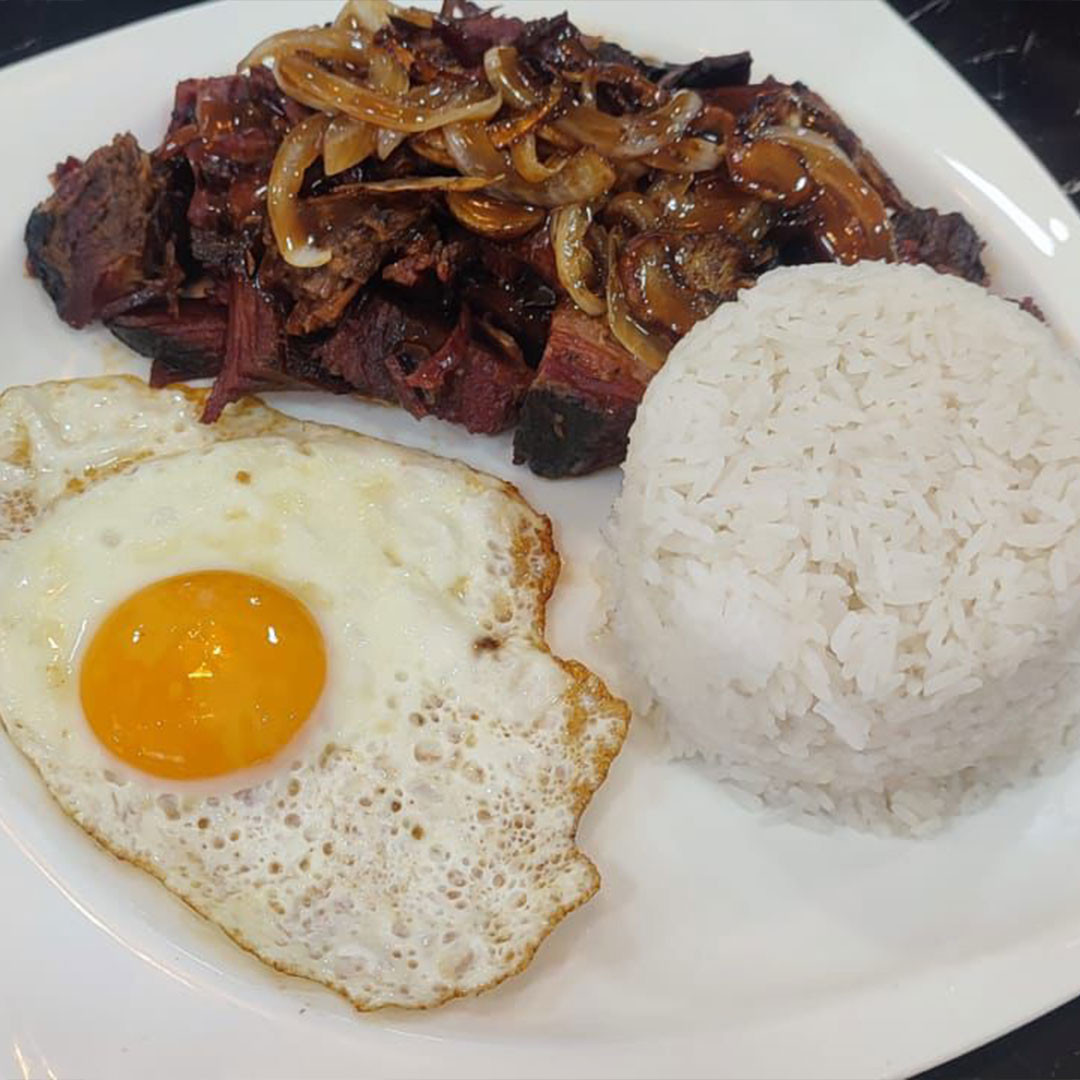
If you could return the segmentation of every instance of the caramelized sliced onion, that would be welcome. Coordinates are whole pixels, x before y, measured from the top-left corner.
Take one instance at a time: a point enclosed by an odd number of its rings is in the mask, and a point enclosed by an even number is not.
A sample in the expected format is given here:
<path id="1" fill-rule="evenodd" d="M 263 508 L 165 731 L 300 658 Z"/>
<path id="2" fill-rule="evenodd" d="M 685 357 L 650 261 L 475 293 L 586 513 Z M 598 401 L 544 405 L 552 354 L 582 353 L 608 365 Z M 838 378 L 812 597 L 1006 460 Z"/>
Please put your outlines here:
<path id="1" fill-rule="evenodd" d="M 525 235 L 542 224 L 546 215 L 542 208 L 512 203 L 493 198 L 485 194 L 465 194 L 451 190 L 446 197 L 447 206 L 454 217 L 469 230 L 484 236 L 501 239 L 510 239 Z"/>
<path id="2" fill-rule="evenodd" d="M 483 61 L 485 73 L 493 89 L 502 95 L 503 99 L 512 107 L 519 110 L 528 110 L 540 104 L 544 96 L 540 89 L 532 85 L 521 69 L 516 48 L 508 46 L 494 46 L 486 50 Z"/>
<path id="3" fill-rule="evenodd" d="M 578 142 L 569 136 L 564 134 L 551 124 L 544 123 L 538 126 L 537 135 L 555 148 L 563 151 L 572 152 L 578 148 Z"/>
<path id="4" fill-rule="evenodd" d="M 405 177 L 380 181 L 362 182 L 348 185 L 346 190 L 373 194 L 382 193 L 387 194 L 420 191 L 470 192 L 487 187 L 489 183 L 485 178 L 454 176 L 429 176 L 427 177 Z M 339 193 L 346 188 L 338 188 Z"/>
<path id="5" fill-rule="evenodd" d="M 799 153 L 777 141 L 756 139 L 744 144 L 737 144 L 732 147 L 727 158 L 729 174 L 741 188 L 761 199 L 788 207 L 799 206 L 814 196 L 816 189 Z"/>
<path id="6" fill-rule="evenodd" d="M 527 182 L 535 184 L 543 183 L 557 174 L 568 160 L 564 157 L 551 158 L 552 164 L 544 163 L 538 158 L 535 135 L 530 131 L 510 147 L 511 161 L 518 175 Z"/>
<path id="7" fill-rule="evenodd" d="M 671 239 L 679 234 L 651 232 L 634 238 L 624 248 L 619 269 L 621 286 L 629 280 L 639 299 L 637 310 L 651 324 L 662 326 L 677 336 L 685 335 L 702 315 L 695 305 L 695 293 L 676 279 L 672 265 L 677 259 L 676 245 Z M 628 310 L 632 310 L 628 299 Z"/>
<path id="8" fill-rule="evenodd" d="M 804 127 L 795 127 L 779 124 L 762 128 L 754 134 L 754 138 L 769 140 L 799 150 L 809 159 L 822 155 L 835 159 L 854 172 L 855 167 L 851 160 L 841 147 L 830 138 L 817 131 Z"/>
<path id="9" fill-rule="evenodd" d="M 609 62 L 594 62 L 583 70 L 565 70 L 564 77 L 578 84 L 579 95 L 583 103 L 593 105 L 597 103 L 598 87 L 603 84 L 619 87 L 619 97 L 625 97 L 629 93 L 636 97 L 639 108 L 653 108 L 663 103 L 666 98 L 666 92 L 643 73 L 627 63 Z"/>
<path id="10" fill-rule="evenodd" d="M 582 104 L 595 107 L 596 103 L 598 82 L 596 68 L 591 66 L 580 75 L 578 85 L 579 96 Z"/>
<path id="11" fill-rule="evenodd" d="M 559 102 L 562 96 L 564 87 L 561 81 L 555 80 L 548 89 L 546 98 L 529 110 L 489 124 L 488 131 L 494 145 L 500 148 L 506 146 L 531 133 L 543 122 Z"/>
<path id="12" fill-rule="evenodd" d="M 370 34 L 374 34 L 388 25 L 391 13 L 397 13 L 394 5 L 387 0 L 347 0 L 334 22 L 334 26 L 365 31 Z"/>
<path id="13" fill-rule="evenodd" d="M 694 183 L 694 177 L 690 174 L 665 174 L 656 178 L 649 186 L 647 190 L 647 195 L 663 208 L 667 207 L 672 200 L 683 199 Z"/>
<path id="14" fill-rule="evenodd" d="M 430 29 L 435 22 L 433 13 L 413 7 L 402 8 L 386 0 L 349 0 L 335 19 L 334 26 L 346 26 L 373 34 L 388 26 L 391 17 L 423 29 Z"/>
<path id="15" fill-rule="evenodd" d="M 849 265 L 861 258 L 886 259 L 893 257 L 892 235 L 885 206 L 877 192 L 863 179 L 841 148 L 819 133 L 803 128 L 776 126 L 762 129 L 751 141 L 733 146 L 728 156 L 728 173 L 738 186 L 760 199 L 799 209 L 810 224 L 813 239 L 825 256 Z"/>
<path id="16" fill-rule="evenodd" d="M 502 105 L 498 94 L 476 102 L 441 104 L 440 99 L 446 100 L 446 93 L 430 91 L 413 96 L 393 97 L 379 93 L 356 81 L 331 73 L 300 56 L 290 55 L 282 57 L 273 70 L 282 91 L 311 108 L 341 112 L 383 128 L 409 133 L 427 131 L 450 124 L 491 119 Z"/>
<path id="17" fill-rule="evenodd" d="M 379 160 L 384 161 L 402 144 L 407 137 L 405 133 L 386 128 L 377 129 L 376 146 L 376 153 Z"/>
<path id="18" fill-rule="evenodd" d="M 378 92 L 393 96 L 402 96 L 409 90 L 410 84 L 408 71 L 392 54 L 384 49 L 371 49 L 368 71 L 368 78 L 373 88 Z"/>
<path id="19" fill-rule="evenodd" d="M 610 164 L 592 148 L 585 148 L 571 157 L 547 180 L 539 184 L 523 184 L 519 187 L 514 181 L 506 181 L 504 186 L 526 201 L 531 201 L 541 206 L 555 207 L 572 203 L 589 203 L 603 196 L 615 183 L 616 175 Z"/>
<path id="20" fill-rule="evenodd" d="M 607 277 L 606 286 L 607 320 L 610 331 L 619 343 L 652 373 L 660 369 L 666 360 L 670 345 L 666 340 L 647 331 L 636 322 L 630 313 L 618 271 L 618 239 L 616 229 L 609 233 L 607 245 Z"/>
<path id="21" fill-rule="evenodd" d="M 742 191 L 728 180 L 718 176 L 698 179 L 688 190 L 680 194 L 673 191 L 663 203 L 664 222 L 667 227 L 690 232 L 704 233 L 721 232 L 750 244 L 757 244 L 776 220 L 776 212 L 772 205 Z"/>
<path id="22" fill-rule="evenodd" d="M 832 141 L 809 129 L 767 128 L 762 137 L 798 152 L 816 184 L 833 197 L 823 203 L 821 217 L 821 239 L 827 252 L 841 263 L 852 263 L 861 258 L 879 259 L 891 257 L 891 233 L 885 206 L 880 196 L 859 174 L 845 153 Z"/>
<path id="23" fill-rule="evenodd" d="M 353 62 L 365 60 L 370 53 L 370 43 L 341 29 L 316 27 L 314 28 L 286 31 L 272 35 L 255 46 L 237 65 L 237 71 L 243 71 L 257 66 L 271 59 L 277 61 L 281 56 L 301 50 L 318 57 Z"/>
<path id="24" fill-rule="evenodd" d="M 324 172 L 329 176 L 333 176 L 364 161 L 376 150 L 378 129 L 369 124 L 350 117 L 340 115 L 334 117 L 329 123 L 324 134 L 322 147 Z"/>
<path id="25" fill-rule="evenodd" d="M 631 191 L 625 191 L 614 196 L 603 209 L 604 219 L 610 222 L 621 217 L 632 224 L 637 230 L 644 231 L 654 227 L 660 222 L 661 214 L 655 202 L 646 195 Z"/>
<path id="26" fill-rule="evenodd" d="M 660 150 L 656 151 L 642 159 L 644 163 L 657 170 L 679 173 L 694 173 L 711 172 L 719 168 L 725 159 L 725 148 L 723 144 L 696 136 L 683 136 Z"/>
<path id="27" fill-rule="evenodd" d="M 434 16 L 432 12 L 413 7 L 400 8 L 393 5 L 391 13 L 394 18 L 422 29 L 431 29 L 434 24 Z"/>
<path id="28" fill-rule="evenodd" d="M 482 124 L 449 124 L 443 129 L 442 134 L 448 152 L 459 170 L 466 175 L 478 175 L 492 178 L 506 172 L 506 160 L 490 140 Z"/>
<path id="29" fill-rule="evenodd" d="M 314 114 L 301 121 L 287 133 L 279 148 L 272 167 L 267 188 L 267 211 L 277 247 L 285 261 L 292 266 L 310 268 L 326 264 L 331 258 L 331 250 L 317 247 L 302 219 L 298 206 L 299 194 L 307 168 L 314 163 L 320 153 L 322 139 L 330 118 L 323 114 Z"/>
<path id="30" fill-rule="evenodd" d="M 612 161 L 617 177 L 615 187 L 619 190 L 627 190 L 634 189 L 638 186 L 638 182 L 647 176 L 650 171 L 649 167 L 640 159 L 630 160 Z"/>
<path id="31" fill-rule="evenodd" d="M 608 156 L 621 159 L 642 157 L 655 152 L 682 136 L 691 122 L 703 110 L 702 98 L 693 90 L 678 90 L 666 104 L 645 112 L 616 117 L 588 105 L 577 105 L 554 123 L 557 129 L 575 139 L 582 145 L 593 147 Z"/>
<path id="32" fill-rule="evenodd" d="M 410 148 L 427 160 L 442 167 L 450 169 L 455 168 L 455 162 L 446 149 L 446 144 L 441 132 L 436 130 L 412 136 L 409 141 Z"/>
<path id="33" fill-rule="evenodd" d="M 538 184 L 531 184 L 512 176 L 512 163 L 491 142 L 482 124 L 448 124 L 442 131 L 447 148 L 459 171 L 466 175 L 486 177 L 493 180 L 501 174 L 506 178 L 492 184 L 491 191 L 514 201 L 550 208 L 573 203 L 588 203 L 606 193 L 615 181 L 614 169 L 592 149 L 581 150 L 568 160 L 550 179 Z"/>
<path id="34" fill-rule="evenodd" d="M 569 205 L 560 207 L 553 211 L 550 218 L 550 235 L 559 280 L 576 305 L 587 314 L 593 316 L 602 315 L 606 309 L 606 301 L 592 291 L 592 284 L 598 277 L 595 262 L 585 240 L 591 221 L 591 214 L 584 205 Z"/>

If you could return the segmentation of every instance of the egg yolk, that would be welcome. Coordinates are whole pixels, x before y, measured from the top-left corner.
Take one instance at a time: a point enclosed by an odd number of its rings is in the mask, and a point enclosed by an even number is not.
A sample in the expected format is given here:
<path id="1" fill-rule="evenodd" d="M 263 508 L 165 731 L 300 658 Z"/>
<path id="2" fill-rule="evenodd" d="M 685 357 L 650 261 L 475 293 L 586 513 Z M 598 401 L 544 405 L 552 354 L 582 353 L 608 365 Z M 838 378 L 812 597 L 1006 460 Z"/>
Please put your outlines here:
<path id="1" fill-rule="evenodd" d="M 89 725 L 108 750 L 130 765 L 159 777 L 179 779 L 207 778 L 250 767 L 275 755 L 306 721 L 320 697 L 326 674 L 325 648 L 320 630 L 307 608 L 288 591 L 260 577 L 229 571 L 202 571 L 167 578 L 147 586 L 127 598 L 108 615 L 89 643 L 80 671 L 80 698 Z"/>

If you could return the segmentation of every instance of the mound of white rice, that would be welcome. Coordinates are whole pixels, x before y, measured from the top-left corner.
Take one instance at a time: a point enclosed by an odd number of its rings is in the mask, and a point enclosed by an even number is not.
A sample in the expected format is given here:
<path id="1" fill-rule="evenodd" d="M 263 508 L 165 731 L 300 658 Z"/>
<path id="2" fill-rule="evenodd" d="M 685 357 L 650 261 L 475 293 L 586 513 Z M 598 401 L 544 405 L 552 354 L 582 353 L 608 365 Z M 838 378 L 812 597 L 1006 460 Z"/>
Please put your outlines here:
<path id="1" fill-rule="evenodd" d="M 693 329 L 648 388 L 631 435 L 622 491 L 608 529 L 609 625 L 628 670 L 643 681 L 640 699 L 667 732 L 674 755 L 701 757 L 709 769 L 770 805 L 798 813 L 825 814 L 860 826 L 922 832 L 1061 754 L 1080 715 L 1080 375 L 1037 319 L 974 285 L 919 267 L 865 264 L 776 270 Z"/>

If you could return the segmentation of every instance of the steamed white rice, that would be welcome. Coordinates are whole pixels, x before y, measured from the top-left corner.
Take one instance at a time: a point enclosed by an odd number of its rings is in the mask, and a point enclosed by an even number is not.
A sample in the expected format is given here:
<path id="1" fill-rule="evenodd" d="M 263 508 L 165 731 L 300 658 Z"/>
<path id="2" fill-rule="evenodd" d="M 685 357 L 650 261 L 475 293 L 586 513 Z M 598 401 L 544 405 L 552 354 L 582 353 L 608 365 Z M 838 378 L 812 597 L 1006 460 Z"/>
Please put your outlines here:
<path id="1" fill-rule="evenodd" d="M 785 811 L 826 815 L 865 827 L 922 832 L 1058 757 L 1074 736 L 1080 703 L 1080 372 L 1038 320 L 978 287 L 921 267 L 864 264 L 776 270 L 693 328 L 649 387 L 632 431 L 622 491 L 608 529 L 609 624 L 628 671 L 641 680 L 637 702 L 665 729 L 674 755 L 699 757 L 714 775 Z"/>

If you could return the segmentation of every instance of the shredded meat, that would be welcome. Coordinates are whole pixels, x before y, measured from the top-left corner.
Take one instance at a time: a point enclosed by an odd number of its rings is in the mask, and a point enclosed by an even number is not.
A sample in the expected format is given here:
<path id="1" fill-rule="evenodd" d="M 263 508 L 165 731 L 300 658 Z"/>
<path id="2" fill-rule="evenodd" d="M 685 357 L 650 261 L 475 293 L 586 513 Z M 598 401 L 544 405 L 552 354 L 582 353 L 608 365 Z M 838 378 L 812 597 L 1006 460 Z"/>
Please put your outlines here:
<path id="1" fill-rule="evenodd" d="M 187 208 L 192 254 L 200 266 L 230 273 L 251 271 L 252 259 L 258 254 L 265 224 L 265 188 L 275 154 L 287 130 L 309 112 L 280 92 L 269 70 L 259 67 L 249 74 L 184 80 L 177 86 L 170 126 L 158 155 L 165 159 L 182 161 L 193 177 L 193 191 Z"/>
<path id="2" fill-rule="evenodd" d="M 939 272 L 952 274 L 980 284 L 987 284 L 988 276 L 981 259 L 984 243 L 967 220 L 959 213 L 940 214 L 936 209 L 913 209 L 897 212 L 892 221 L 898 257 L 901 261 L 928 264 Z"/>
<path id="3" fill-rule="evenodd" d="M 435 32 L 463 65 L 467 67 L 475 67 L 482 63 L 485 50 L 495 45 L 511 45 L 517 41 L 526 25 L 520 18 L 499 15 L 492 11 L 486 11 L 473 4 L 448 0 L 443 6 L 440 16 L 435 22 Z"/>
<path id="4" fill-rule="evenodd" d="M 404 198 L 383 202 L 358 197 L 347 189 L 342 189 L 310 200 L 313 218 L 346 219 L 332 234 L 330 263 L 313 269 L 299 269 L 284 262 L 274 245 L 268 245 L 260 270 L 260 280 L 264 288 L 288 295 L 294 302 L 285 324 L 286 334 L 305 335 L 338 324 L 346 308 L 359 291 L 379 270 L 387 258 L 403 245 L 410 232 L 429 212 L 427 204 L 417 200 Z"/>
<path id="5" fill-rule="evenodd" d="M 465 264 L 473 258 L 475 244 L 466 236 L 443 240 L 439 230 L 433 223 L 427 222 L 422 226 L 412 231 L 399 248 L 394 260 L 382 269 L 382 278 L 386 281 L 408 288 L 414 288 L 422 284 L 427 276 L 432 274 L 441 285 L 452 285 Z"/>
<path id="6" fill-rule="evenodd" d="M 438 16 L 393 9 L 377 31 L 341 23 L 320 32 L 337 38 L 329 53 L 291 37 L 273 67 L 179 82 L 165 139 L 149 154 L 124 134 L 83 161 L 68 157 L 53 173 L 54 193 L 33 211 L 26 226 L 27 266 L 42 282 L 62 318 L 77 327 L 99 319 L 132 349 L 151 358 L 154 386 L 188 378 L 215 378 L 203 419 L 212 422 L 229 403 L 250 392 L 301 387 L 366 396 L 489 434 L 517 425 L 514 459 L 546 477 L 576 475 L 619 462 L 640 395 L 668 349 L 693 325 L 773 266 L 871 258 L 917 262 L 985 284 L 981 239 L 960 214 L 913 207 L 832 106 L 802 83 L 751 82 L 749 53 L 707 56 L 683 65 L 657 62 L 581 32 L 565 14 L 526 20 L 465 0 L 444 0 Z M 412 105 L 488 110 L 484 119 L 418 133 L 349 131 L 341 115 L 350 82 L 389 98 L 407 90 Z M 307 243 L 330 254 L 320 266 L 296 266 L 292 252 Z M 354 158 L 336 164 L 326 152 L 331 132 Z M 503 46 L 500 74 L 483 69 L 490 47 Z M 287 150 L 312 163 L 301 172 L 280 166 Z M 423 181 L 406 192 L 378 181 Z M 338 125 L 323 131 L 320 113 Z M 286 77 L 289 60 L 302 75 Z M 620 306 L 604 312 L 609 294 Z"/>
<path id="7" fill-rule="evenodd" d="M 133 135 L 118 135 L 112 143 L 95 151 L 84 164 L 70 158 L 58 168 L 56 192 L 32 212 L 25 232 L 29 270 L 40 279 L 55 304 L 59 315 L 72 326 L 82 327 L 106 313 L 134 305 L 153 296 L 167 296 L 179 285 L 182 275 L 175 262 L 175 246 L 169 235 L 167 177 L 138 146 Z"/>

